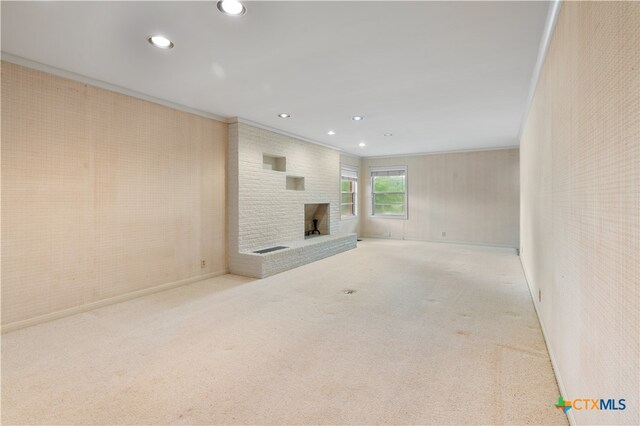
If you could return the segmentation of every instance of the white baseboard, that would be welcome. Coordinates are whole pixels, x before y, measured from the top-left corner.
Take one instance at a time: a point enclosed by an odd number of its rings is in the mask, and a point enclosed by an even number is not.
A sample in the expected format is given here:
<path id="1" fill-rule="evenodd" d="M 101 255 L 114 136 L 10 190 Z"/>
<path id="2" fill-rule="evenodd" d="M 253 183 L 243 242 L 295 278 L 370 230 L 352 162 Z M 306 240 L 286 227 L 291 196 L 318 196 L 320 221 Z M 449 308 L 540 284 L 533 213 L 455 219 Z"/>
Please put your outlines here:
<path id="1" fill-rule="evenodd" d="M 530 279 L 521 257 L 520 258 L 520 262 L 532 300 L 533 305 L 541 328 L 543 336 L 551 362 L 552 366 L 561 395 L 564 397 L 568 396 L 567 392 L 561 377 L 557 362 L 546 331 L 545 325 L 538 310 L 534 293 L 532 286 L 532 282 Z M 570 409 L 566 415 L 570 425 L 574 426 L 577 424 L 572 411 Z"/>
<path id="2" fill-rule="evenodd" d="M 473 242 L 448 240 L 437 240 L 414 238 L 402 238 L 390 237 L 382 235 L 358 235 L 358 238 L 377 239 L 387 240 L 402 241 L 410 241 L 421 242 L 438 243 L 445 244 L 462 245 L 473 246 L 490 247 L 512 249 L 514 250 L 514 253 L 518 248 L 518 246 L 504 244 L 492 243 Z"/>
<path id="3" fill-rule="evenodd" d="M 185 285 L 227 274 L 227 271 L 219 271 L 203 275 L 192 277 L 185 279 L 139 290 L 130 292 L 116 296 L 82 305 L 46 314 L 31 318 L 2 325 L 1 330 L 2 334 L 50 321 L 85 312 L 106 306 L 144 296 Z"/>

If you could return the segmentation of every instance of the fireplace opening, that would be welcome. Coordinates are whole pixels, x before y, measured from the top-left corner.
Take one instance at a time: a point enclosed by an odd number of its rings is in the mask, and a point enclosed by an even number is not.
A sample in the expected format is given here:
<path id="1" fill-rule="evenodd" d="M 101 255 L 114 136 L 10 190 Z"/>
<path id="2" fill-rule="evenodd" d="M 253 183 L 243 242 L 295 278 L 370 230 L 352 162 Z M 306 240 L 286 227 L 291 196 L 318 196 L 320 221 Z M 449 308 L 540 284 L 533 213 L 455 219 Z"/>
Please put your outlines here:
<path id="1" fill-rule="evenodd" d="M 321 204 L 305 204 L 305 221 L 304 226 L 305 234 L 305 239 L 325 235 L 329 235 L 329 203 L 323 203 Z"/>

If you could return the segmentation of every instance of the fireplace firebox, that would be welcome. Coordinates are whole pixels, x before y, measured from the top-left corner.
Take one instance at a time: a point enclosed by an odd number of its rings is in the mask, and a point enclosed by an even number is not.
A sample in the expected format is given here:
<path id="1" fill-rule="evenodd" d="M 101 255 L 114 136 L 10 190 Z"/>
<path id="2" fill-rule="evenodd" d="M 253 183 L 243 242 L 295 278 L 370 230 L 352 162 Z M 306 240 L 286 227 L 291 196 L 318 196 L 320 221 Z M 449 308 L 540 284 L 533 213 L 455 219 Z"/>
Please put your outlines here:
<path id="1" fill-rule="evenodd" d="M 329 203 L 320 203 L 316 204 L 305 204 L 305 215 L 304 232 L 305 238 L 315 237 L 323 235 L 329 235 L 330 233 L 329 229 L 330 213 Z"/>

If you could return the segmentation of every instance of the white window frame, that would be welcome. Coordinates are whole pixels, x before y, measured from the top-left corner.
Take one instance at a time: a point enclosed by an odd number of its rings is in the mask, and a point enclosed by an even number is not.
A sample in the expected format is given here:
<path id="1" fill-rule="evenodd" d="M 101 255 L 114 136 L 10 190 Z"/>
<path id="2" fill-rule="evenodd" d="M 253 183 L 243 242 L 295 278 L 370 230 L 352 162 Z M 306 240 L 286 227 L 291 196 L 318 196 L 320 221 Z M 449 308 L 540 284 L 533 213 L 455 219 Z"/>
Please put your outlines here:
<path id="1" fill-rule="evenodd" d="M 340 216 L 341 220 L 348 220 L 357 219 L 359 211 L 358 200 L 358 175 L 359 171 L 357 167 L 348 165 L 341 165 L 340 182 Z M 342 194 L 350 194 L 353 192 L 342 192 L 342 184 L 343 178 L 346 178 L 354 183 L 353 199 L 353 203 L 342 203 Z M 342 208 L 343 204 L 353 204 L 353 215 L 343 216 L 342 212 Z"/>
<path id="2" fill-rule="evenodd" d="M 378 219 L 395 219 L 408 220 L 408 168 L 405 164 L 404 166 L 369 166 L 370 188 L 370 217 Z M 394 215 L 382 215 L 380 214 L 376 215 L 374 211 L 374 178 L 377 173 L 385 173 L 385 172 L 389 173 L 396 172 L 400 175 L 404 175 L 405 179 L 404 194 L 404 214 Z M 398 192 L 399 195 L 402 192 Z"/>

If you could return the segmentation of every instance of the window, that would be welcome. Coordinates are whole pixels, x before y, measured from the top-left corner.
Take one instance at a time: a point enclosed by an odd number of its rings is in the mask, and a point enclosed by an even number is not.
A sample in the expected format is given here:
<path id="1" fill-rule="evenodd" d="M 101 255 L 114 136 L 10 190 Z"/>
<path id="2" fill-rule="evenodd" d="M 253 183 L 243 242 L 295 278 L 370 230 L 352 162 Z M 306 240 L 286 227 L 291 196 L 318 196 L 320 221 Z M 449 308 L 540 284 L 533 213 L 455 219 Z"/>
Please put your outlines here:
<path id="1" fill-rule="evenodd" d="M 341 218 L 357 217 L 357 170 L 358 169 L 346 166 L 342 166 L 341 171 Z"/>
<path id="2" fill-rule="evenodd" d="M 376 167 L 370 169 L 372 194 L 371 193 L 372 205 L 372 215 L 383 217 L 407 218 L 407 170 L 406 166 L 399 166 L 397 167 Z"/>

